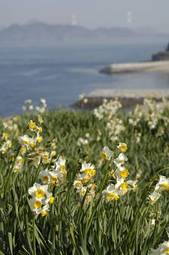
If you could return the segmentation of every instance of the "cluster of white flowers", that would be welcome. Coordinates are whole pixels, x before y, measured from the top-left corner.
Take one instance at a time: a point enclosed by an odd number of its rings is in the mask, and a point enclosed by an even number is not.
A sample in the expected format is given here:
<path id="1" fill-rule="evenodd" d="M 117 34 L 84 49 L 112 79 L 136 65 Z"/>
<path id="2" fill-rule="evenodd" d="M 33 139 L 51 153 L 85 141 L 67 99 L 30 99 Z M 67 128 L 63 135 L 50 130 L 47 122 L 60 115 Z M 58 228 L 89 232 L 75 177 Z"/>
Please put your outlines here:
<path id="1" fill-rule="evenodd" d="M 35 215 L 39 215 L 43 216 L 43 217 L 48 215 L 48 213 L 50 205 L 54 203 L 54 198 L 51 192 L 48 191 L 49 188 L 48 185 L 43 185 L 36 183 L 30 188 L 29 188 L 28 192 L 31 197 L 30 201 L 29 199 L 29 204 L 32 211 Z"/>
<path id="2" fill-rule="evenodd" d="M 104 189 L 103 194 L 104 200 L 108 202 L 120 199 L 120 197 L 125 195 L 129 190 L 135 190 L 137 186 L 137 181 L 127 180 L 126 180 L 129 174 L 129 172 L 125 164 L 127 161 L 128 160 L 126 155 L 125 154 L 126 150 L 127 152 L 127 145 L 124 143 L 120 143 L 118 146 L 120 153 L 117 158 L 113 160 L 114 163 L 116 167 L 116 170 L 111 173 L 113 177 L 116 181 L 116 184 L 109 184 L 105 190 Z M 110 156 L 110 151 L 109 154 Z"/>
<path id="3" fill-rule="evenodd" d="M 37 126 L 36 123 L 31 120 L 30 119 L 28 126 L 29 126 L 29 130 L 36 134 L 31 137 L 27 135 L 20 136 L 18 139 L 22 147 L 27 151 L 36 147 L 36 144 L 41 143 L 43 139 L 41 135 L 40 135 L 42 132 L 42 128 Z"/>
<path id="4" fill-rule="evenodd" d="M 59 184 L 64 182 L 66 180 L 67 174 L 66 166 L 66 162 L 65 158 L 64 158 L 60 156 L 55 162 L 53 166 L 50 170 L 47 169 L 40 172 L 39 176 L 43 184 L 47 184 L 50 185 L 55 186 Z"/>
<path id="5" fill-rule="evenodd" d="M 44 113 L 47 109 L 47 104 L 46 99 L 41 98 L 40 101 L 40 102 L 39 106 L 36 106 L 36 111 L 40 113 Z"/>
<path id="6" fill-rule="evenodd" d="M 152 204 L 156 203 L 157 201 L 160 197 L 162 192 L 165 191 L 169 191 L 169 178 L 167 178 L 164 176 L 160 176 L 158 183 L 156 185 L 154 190 L 148 197 L 149 202 Z"/>
<path id="7" fill-rule="evenodd" d="M 107 124 L 106 129 L 108 133 L 111 140 L 112 142 L 113 140 L 113 142 L 118 140 L 120 135 L 125 129 L 122 119 L 121 119 L 116 116 L 116 117 L 113 118 L 107 122 Z"/>
<path id="8" fill-rule="evenodd" d="M 85 197 L 85 204 L 91 202 L 95 196 L 96 185 L 93 182 L 93 178 L 95 177 L 96 173 L 95 166 L 90 163 L 83 162 L 81 167 L 80 172 L 75 180 L 73 185 L 79 195 L 81 200 Z"/>
<path id="9" fill-rule="evenodd" d="M 132 126 L 137 126 L 138 124 L 141 120 L 145 120 L 147 123 L 150 129 L 152 130 L 156 128 L 159 122 L 159 121 L 163 120 L 164 121 L 164 125 L 168 125 L 169 123 L 169 122 L 168 118 L 166 118 L 164 113 L 166 108 L 169 107 L 169 102 L 166 100 L 164 98 L 162 102 L 156 102 L 155 100 L 151 99 L 145 99 L 143 105 L 137 105 L 134 110 L 130 115 L 129 122 Z M 162 133 L 163 135 L 163 132 Z"/>
<path id="10" fill-rule="evenodd" d="M 0 149 L 0 153 L 5 154 L 7 153 L 12 146 L 12 141 L 11 140 L 8 140 L 4 141 L 5 142 L 1 145 Z"/>
<path id="11" fill-rule="evenodd" d="M 106 126 L 106 131 L 108 132 L 109 136 L 112 141 L 117 141 L 119 137 L 119 136 L 125 129 L 124 124 L 121 118 L 117 117 L 119 116 L 117 115 L 122 106 L 120 102 L 117 100 L 111 100 L 109 101 L 105 99 L 102 105 L 97 108 L 94 110 L 94 114 L 99 120 L 104 119 L 105 119 L 107 123 Z"/>
<path id="12" fill-rule="evenodd" d="M 47 109 L 47 104 L 45 99 L 41 98 L 40 100 L 40 104 L 38 106 L 34 106 L 32 100 L 30 99 L 28 99 L 24 101 L 24 105 L 22 106 L 22 110 L 25 112 L 31 112 L 35 111 L 39 113 L 44 113 Z"/>
<path id="13" fill-rule="evenodd" d="M 19 132 L 18 126 L 18 122 L 19 118 L 20 117 L 16 116 L 11 118 L 5 119 L 3 121 L 3 126 L 5 130 L 5 133 L 9 135 L 9 133 L 13 135 L 14 136 L 16 135 L 17 136 Z"/>
<path id="14" fill-rule="evenodd" d="M 88 133 L 86 133 L 84 137 L 79 137 L 77 141 L 77 145 L 80 146 L 84 145 L 88 145 L 91 139 L 90 134 Z"/>
<path id="15" fill-rule="evenodd" d="M 48 214 L 49 209 L 50 205 L 54 203 L 54 199 L 53 195 L 49 190 L 65 181 L 67 175 L 66 166 L 66 161 L 63 157 L 59 157 L 52 168 L 50 170 L 46 169 L 46 170 L 40 172 L 39 177 L 43 185 L 36 183 L 32 186 L 34 187 L 29 188 L 28 192 L 31 197 L 30 201 L 29 199 L 29 204 L 31 209 L 35 215 L 47 216 Z"/>
<path id="16" fill-rule="evenodd" d="M 104 118 L 109 119 L 109 120 L 112 119 L 112 118 L 119 110 L 122 106 L 120 102 L 117 100 L 112 100 L 108 101 L 107 99 L 104 99 L 103 104 L 97 108 L 95 109 L 94 110 L 94 115 L 100 120 Z"/>

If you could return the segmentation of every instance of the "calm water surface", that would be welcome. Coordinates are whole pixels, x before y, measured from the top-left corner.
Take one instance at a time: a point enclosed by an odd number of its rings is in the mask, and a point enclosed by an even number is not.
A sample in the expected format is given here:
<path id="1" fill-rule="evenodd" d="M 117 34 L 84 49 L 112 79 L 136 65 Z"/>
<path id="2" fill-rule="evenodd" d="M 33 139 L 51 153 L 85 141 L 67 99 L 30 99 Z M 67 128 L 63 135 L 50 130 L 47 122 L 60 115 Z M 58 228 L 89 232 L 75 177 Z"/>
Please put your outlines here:
<path id="1" fill-rule="evenodd" d="M 36 105 L 41 97 L 46 98 L 50 108 L 58 106 L 68 106 L 77 100 L 79 94 L 86 93 L 98 88 L 110 88 L 127 89 L 156 88 L 169 89 L 169 75 L 165 74 L 142 74 L 125 74 L 109 76 L 97 72 L 106 65 L 113 63 L 136 61 L 140 61 L 149 59 L 153 53 L 164 48 L 164 44 L 151 44 L 134 45 L 91 45 L 71 46 L 64 45 L 53 48 L 0 48 L 0 115 L 4 116 L 16 113 L 21 113 L 21 108 L 24 100 L 31 98 Z"/>

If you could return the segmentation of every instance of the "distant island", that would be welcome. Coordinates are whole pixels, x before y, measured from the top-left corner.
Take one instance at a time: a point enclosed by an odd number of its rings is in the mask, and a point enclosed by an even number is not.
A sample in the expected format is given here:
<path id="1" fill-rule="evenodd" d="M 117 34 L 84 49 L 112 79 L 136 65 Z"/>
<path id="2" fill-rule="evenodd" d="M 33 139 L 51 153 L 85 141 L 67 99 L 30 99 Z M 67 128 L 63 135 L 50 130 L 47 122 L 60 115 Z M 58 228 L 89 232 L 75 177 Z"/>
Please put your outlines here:
<path id="1" fill-rule="evenodd" d="M 112 43 L 144 42 L 148 40 L 151 42 L 161 40 L 165 41 L 169 36 L 168 34 L 160 33 L 149 29 L 137 28 L 119 27 L 115 27 L 105 28 L 103 27 L 92 29 L 77 25 L 56 25 L 48 24 L 41 22 L 33 22 L 26 24 L 22 25 L 14 24 L 0 30 L 0 46 L 55 46 L 56 44 L 65 42 L 68 43 L 76 42 L 74 43 L 87 42 L 104 42 L 104 41 Z"/>

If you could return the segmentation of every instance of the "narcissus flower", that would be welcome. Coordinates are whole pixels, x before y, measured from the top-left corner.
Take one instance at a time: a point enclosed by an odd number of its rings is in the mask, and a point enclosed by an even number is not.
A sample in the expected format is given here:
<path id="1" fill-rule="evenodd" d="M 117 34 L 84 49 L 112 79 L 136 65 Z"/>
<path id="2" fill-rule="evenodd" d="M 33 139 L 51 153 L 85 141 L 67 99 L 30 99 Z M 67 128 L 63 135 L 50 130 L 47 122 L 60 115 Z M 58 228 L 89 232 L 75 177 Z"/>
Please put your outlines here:
<path id="1" fill-rule="evenodd" d="M 102 150 L 100 154 L 101 159 L 106 160 L 110 160 L 112 157 L 112 152 L 106 145 Z"/>
<path id="2" fill-rule="evenodd" d="M 160 198 L 161 194 L 155 191 L 149 195 L 148 198 L 149 203 L 153 205 L 154 204 L 156 203 L 159 198 Z"/>
<path id="3" fill-rule="evenodd" d="M 154 204 L 160 197 L 162 192 L 165 191 L 169 192 L 169 178 L 167 178 L 164 176 L 160 176 L 160 178 L 158 182 L 155 187 L 154 192 L 149 195 L 148 198 L 149 202 L 152 204 Z"/>
<path id="4" fill-rule="evenodd" d="M 42 132 L 42 128 L 37 126 L 36 123 L 31 120 L 30 120 L 28 124 L 30 130 L 32 131 L 41 133 Z"/>
<path id="5" fill-rule="evenodd" d="M 126 164 L 124 163 L 128 160 L 127 156 L 123 153 L 120 153 L 116 159 L 114 161 L 115 165 L 119 168 L 120 166 Z"/>
<path id="6" fill-rule="evenodd" d="M 159 182 L 156 184 L 155 191 L 169 191 L 169 178 L 167 178 L 164 176 L 160 176 Z"/>
<path id="7" fill-rule="evenodd" d="M 119 190 L 116 189 L 114 184 L 110 184 L 102 193 L 105 200 L 105 201 L 109 202 L 114 201 L 116 201 L 120 199 L 120 195 Z"/>
<path id="8" fill-rule="evenodd" d="M 84 162 L 82 165 L 81 169 L 80 170 L 81 173 L 86 175 L 92 178 L 93 177 L 97 174 L 96 173 L 95 166 L 90 163 L 88 163 Z"/>
<path id="9" fill-rule="evenodd" d="M 8 140 L 1 146 L 0 151 L 3 155 L 4 154 L 7 153 L 10 148 L 12 147 L 12 143 L 11 140 Z"/>
<path id="10" fill-rule="evenodd" d="M 87 204 L 91 202 L 95 196 L 96 185 L 93 182 L 93 178 L 95 177 L 96 173 L 95 166 L 90 163 L 83 162 L 82 167 L 81 166 L 80 172 L 77 176 L 77 178 L 74 182 L 73 185 L 76 190 L 76 191 L 79 195 L 81 202 L 83 199 L 85 195 L 85 199 L 84 204 Z"/>
<path id="11" fill-rule="evenodd" d="M 162 245 L 161 243 L 157 249 L 153 249 L 150 254 L 151 255 L 168 255 L 169 253 L 169 241 L 166 241 L 162 243 Z"/>
<path id="12" fill-rule="evenodd" d="M 48 170 L 47 169 L 45 170 L 40 172 L 39 176 L 43 184 L 48 184 L 50 181 L 50 175 Z"/>
<path id="13" fill-rule="evenodd" d="M 60 156 L 56 162 L 55 161 L 55 165 L 53 169 L 53 170 L 57 175 L 59 181 L 62 182 L 66 179 L 67 175 L 66 164 L 66 159 Z"/>
<path id="14" fill-rule="evenodd" d="M 35 215 L 40 215 L 43 217 L 48 215 L 49 207 L 49 205 L 51 205 L 54 203 L 55 199 L 52 193 L 48 192 L 48 185 L 42 185 L 35 183 L 28 191 L 29 195 L 31 195 L 31 199 L 29 200 L 29 204 L 32 211 Z"/>
<path id="15" fill-rule="evenodd" d="M 120 151 L 121 153 L 125 153 L 127 150 L 128 149 L 127 144 L 123 143 L 119 143 L 118 147 L 117 147 Z"/>
<path id="16" fill-rule="evenodd" d="M 34 187 L 29 188 L 28 193 L 32 196 L 33 196 L 37 199 L 44 199 L 46 197 L 48 190 L 48 185 L 41 185 L 37 183 L 36 183 L 32 186 Z"/>
<path id="17" fill-rule="evenodd" d="M 26 147 L 27 149 L 34 148 L 35 148 L 36 144 L 36 140 L 34 138 L 27 136 L 29 135 L 24 135 L 20 137 L 19 136 L 19 141 L 21 145 Z"/>
<path id="18" fill-rule="evenodd" d="M 124 166 L 123 165 L 119 165 L 118 169 L 117 169 L 115 174 L 116 174 L 118 178 L 121 178 L 126 179 L 128 177 L 129 173 L 128 169 Z"/>
<path id="19" fill-rule="evenodd" d="M 75 180 L 73 184 L 74 188 L 78 190 L 80 190 L 83 186 L 83 185 L 82 181 L 78 180 Z"/>
<path id="20" fill-rule="evenodd" d="M 14 172 L 17 173 L 21 171 L 24 163 L 24 158 L 22 156 L 18 155 L 15 161 L 15 163 L 13 169 Z"/>

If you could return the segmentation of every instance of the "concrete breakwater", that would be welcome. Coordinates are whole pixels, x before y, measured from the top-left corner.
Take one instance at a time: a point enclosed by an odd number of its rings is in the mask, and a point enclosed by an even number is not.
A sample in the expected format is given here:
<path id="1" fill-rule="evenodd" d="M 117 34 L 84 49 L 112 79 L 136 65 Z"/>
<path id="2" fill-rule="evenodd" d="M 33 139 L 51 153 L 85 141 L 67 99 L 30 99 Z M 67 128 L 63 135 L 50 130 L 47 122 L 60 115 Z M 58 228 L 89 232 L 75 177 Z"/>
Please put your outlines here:
<path id="1" fill-rule="evenodd" d="M 163 89 L 154 89 L 156 90 L 151 89 L 139 90 L 140 89 L 130 90 L 126 90 L 120 89 L 122 90 L 110 89 L 98 89 L 93 91 L 87 95 L 82 99 L 76 102 L 73 106 L 73 107 L 81 109 L 94 109 L 94 108 L 99 106 L 100 105 L 104 102 L 104 99 L 111 100 L 118 99 L 121 103 L 124 108 L 130 108 L 136 105 L 137 104 L 142 104 L 145 98 L 151 98 L 157 100 L 155 101 L 160 101 L 164 98 L 169 99 L 169 89 L 161 90 Z"/>
<path id="2" fill-rule="evenodd" d="M 148 61 L 150 62 L 134 63 L 130 63 L 116 64 L 112 64 L 107 66 L 100 70 L 101 73 L 110 74 L 126 73 L 131 72 L 144 72 L 142 71 L 149 72 L 154 72 L 152 71 L 159 72 L 168 72 L 169 74 L 169 61 L 158 61 L 152 62 L 154 61 Z"/>

